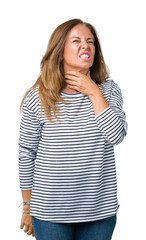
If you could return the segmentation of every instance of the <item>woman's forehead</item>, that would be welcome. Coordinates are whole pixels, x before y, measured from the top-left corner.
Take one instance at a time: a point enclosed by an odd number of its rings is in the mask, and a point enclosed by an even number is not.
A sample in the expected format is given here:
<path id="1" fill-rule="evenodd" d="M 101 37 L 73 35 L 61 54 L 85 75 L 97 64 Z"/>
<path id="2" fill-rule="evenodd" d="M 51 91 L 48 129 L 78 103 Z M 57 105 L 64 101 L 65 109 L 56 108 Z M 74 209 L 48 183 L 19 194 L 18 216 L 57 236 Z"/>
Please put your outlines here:
<path id="1" fill-rule="evenodd" d="M 74 26 L 69 32 L 67 37 L 70 38 L 77 38 L 75 37 L 79 38 L 84 37 L 89 38 L 93 38 L 94 40 L 94 37 L 89 28 L 81 24 L 77 24 L 79 25 Z"/>

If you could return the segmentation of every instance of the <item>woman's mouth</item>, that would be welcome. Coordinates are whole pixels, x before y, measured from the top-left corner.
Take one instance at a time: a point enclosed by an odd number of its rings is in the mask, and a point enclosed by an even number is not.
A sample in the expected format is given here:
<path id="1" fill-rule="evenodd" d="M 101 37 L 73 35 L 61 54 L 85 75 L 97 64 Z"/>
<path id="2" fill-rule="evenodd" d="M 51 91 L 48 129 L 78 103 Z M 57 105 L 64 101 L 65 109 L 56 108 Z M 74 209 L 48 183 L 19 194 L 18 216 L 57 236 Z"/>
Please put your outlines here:
<path id="1" fill-rule="evenodd" d="M 82 52 L 84 53 L 81 53 L 79 57 L 84 60 L 90 60 L 90 54 L 86 52 Z"/>

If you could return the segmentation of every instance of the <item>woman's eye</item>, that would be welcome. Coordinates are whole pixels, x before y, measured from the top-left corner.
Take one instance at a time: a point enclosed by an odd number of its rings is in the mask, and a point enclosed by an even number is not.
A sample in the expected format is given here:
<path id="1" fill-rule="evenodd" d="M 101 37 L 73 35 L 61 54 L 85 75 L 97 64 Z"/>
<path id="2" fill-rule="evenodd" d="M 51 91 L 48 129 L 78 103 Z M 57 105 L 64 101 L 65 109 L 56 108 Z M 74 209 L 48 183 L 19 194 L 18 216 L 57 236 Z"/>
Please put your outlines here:
<path id="1" fill-rule="evenodd" d="M 73 40 L 73 42 L 79 42 L 79 40 Z"/>
<path id="2" fill-rule="evenodd" d="M 75 39 L 74 38 L 73 43 L 80 43 L 81 41 L 77 39 Z M 93 44 L 94 46 L 94 41 L 90 40 L 88 40 L 87 43 L 89 44 Z"/>
<path id="3" fill-rule="evenodd" d="M 88 41 L 88 43 L 93 44 L 95 43 L 92 41 Z"/>

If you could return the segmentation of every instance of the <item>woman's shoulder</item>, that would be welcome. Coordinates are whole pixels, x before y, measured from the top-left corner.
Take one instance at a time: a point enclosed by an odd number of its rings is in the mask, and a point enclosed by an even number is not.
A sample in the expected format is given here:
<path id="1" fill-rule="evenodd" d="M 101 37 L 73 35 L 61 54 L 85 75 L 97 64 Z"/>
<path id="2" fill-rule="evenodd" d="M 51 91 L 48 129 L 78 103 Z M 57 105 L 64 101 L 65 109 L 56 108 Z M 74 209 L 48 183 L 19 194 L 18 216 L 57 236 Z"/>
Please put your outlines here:
<path id="1" fill-rule="evenodd" d="M 24 103 L 29 109 L 34 111 L 34 110 L 40 106 L 39 91 L 39 86 L 35 86 L 37 87 L 30 89 L 30 90 L 26 96 L 25 101 L 24 99 Z"/>
<path id="2" fill-rule="evenodd" d="M 101 83 L 101 84 L 104 91 L 121 91 L 118 85 L 113 79 L 109 78 L 105 80 Z"/>

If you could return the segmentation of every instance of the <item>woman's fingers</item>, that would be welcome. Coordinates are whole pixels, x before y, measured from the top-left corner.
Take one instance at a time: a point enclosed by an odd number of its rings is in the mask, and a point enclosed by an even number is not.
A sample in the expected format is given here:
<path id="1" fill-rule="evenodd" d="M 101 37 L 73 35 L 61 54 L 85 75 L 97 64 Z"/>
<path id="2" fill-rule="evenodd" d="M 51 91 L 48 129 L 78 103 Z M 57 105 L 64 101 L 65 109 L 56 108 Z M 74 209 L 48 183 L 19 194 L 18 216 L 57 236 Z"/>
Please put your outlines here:
<path id="1" fill-rule="evenodd" d="M 69 79 L 65 80 L 65 82 L 69 85 L 74 86 L 78 86 L 78 82 L 71 80 L 67 80 Z"/>
<path id="2" fill-rule="evenodd" d="M 78 82 L 79 81 L 79 77 L 71 75 L 66 74 L 65 76 L 65 80 L 69 80 L 73 82 Z"/>
<path id="3" fill-rule="evenodd" d="M 24 232 L 28 234 L 29 235 L 35 236 L 34 235 L 32 224 L 32 217 L 29 215 L 23 214 L 22 217 L 21 222 L 20 229 L 24 229 Z"/>
<path id="4" fill-rule="evenodd" d="M 23 229 L 23 227 L 24 227 L 24 232 L 27 233 L 28 235 L 31 235 L 34 236 L 34 232 L 33 232 L 33 229 L 31 225 L 27 225 L 25 224 L 25 225 L 23 225 L 23 226 L 21 225 L 21 227 L 20 228 Z M 25 227 L 24 226 L 25 226 Z"/>
<path id="5" fill-rule="evenodd" d="M 27 233 L 28 235 L 32 235 L 33 234 L 33 230 L 32 226 L 29 226 L 29 229 Z"/>
<path id="6" fill-rule="evenodd" d="M 28 232 L 29 228 L 29 227 L 30 226 L 25 224 L 24 232 Z"/>
<path id="7" fill-rule="evenodd" d="M 88 71 L 87 75 L 84 74 L 79 72 L 69 71 L 71 72 L 67 72 L 67 74 L 65 76 L 65 81 L 70 88 L 78 91 L 81 92 L 86 95 L 90 94 L 90 91 L 91 93 L 94 87 L 95 89 L 95 84 L 91 78 L 90 75 L 90 71 Z"/>
<path id="8" fill-rule="evenodd" d="M 20 229 L 24 229 L 23 228 L 25 224 L 22 222 L 21 221 Z"/>

